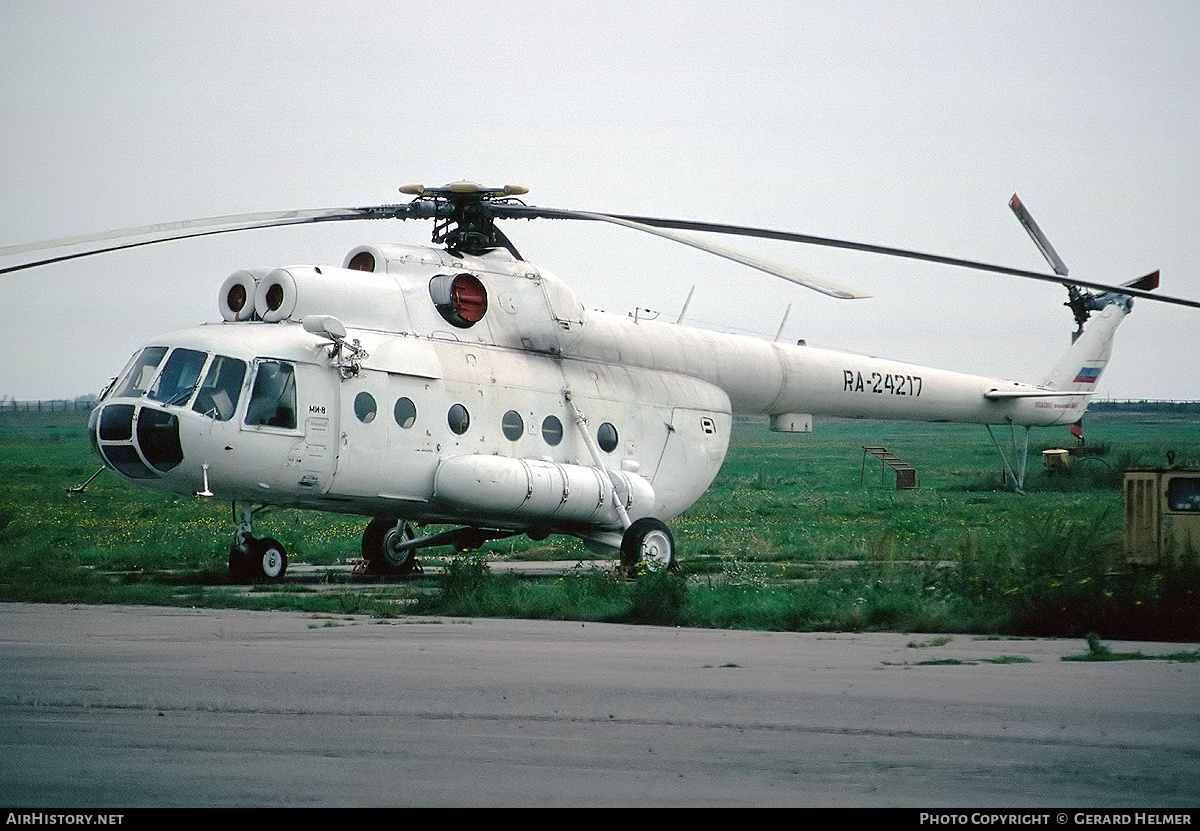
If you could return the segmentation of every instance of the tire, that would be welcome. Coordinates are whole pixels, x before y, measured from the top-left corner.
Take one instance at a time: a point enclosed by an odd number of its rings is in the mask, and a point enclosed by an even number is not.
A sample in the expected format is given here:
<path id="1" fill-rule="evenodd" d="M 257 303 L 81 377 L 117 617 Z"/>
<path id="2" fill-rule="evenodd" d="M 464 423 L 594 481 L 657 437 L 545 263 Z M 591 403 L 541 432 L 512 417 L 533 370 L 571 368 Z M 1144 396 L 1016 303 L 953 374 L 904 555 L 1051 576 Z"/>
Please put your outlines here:
<path id="1" fill-rule="evenodd" d="M 652 574 L 672 570 L 675 566 L 675 547 L 673 537 L 669 529 L 662 521 L 649 517 L 645 517 L 634 521 L 623 535 L 621 549 L 622 566 L 628 573 L 635 573 L 641 565 Z"/>
<path id="2" fill-rule="evenodd" d="M 252 578 L 251 562 L 248 553 L 233 545 L 229 551 L 228 560 L 229 578 L 231 582 L 236 583 L 249 582 Z"/>
<path id="3" fill-rule="evenodd" d="M 272 538 L 264 538 L 253 541 L 250 546 L 249 563 L 252 573 L 252 578 L 257 582 L 278 582 L 282 580 L 286 571 L 287 561 L 286 551 L 278 541 Z"/>
<path id="4" fill-rule="evenodd" d="M 362 555 L 367 564 L 366 573 L 379 576 L 402 576 L 411 573 L 416 565 L 416 548 L 398 552 L 394 547 L 395 542 L 412 540 L 414 536 L 411 526 L 406 523 L 397 531 L 402 521 L 394 517 L 375 517 L 364 530 L 362 541 Z"/>

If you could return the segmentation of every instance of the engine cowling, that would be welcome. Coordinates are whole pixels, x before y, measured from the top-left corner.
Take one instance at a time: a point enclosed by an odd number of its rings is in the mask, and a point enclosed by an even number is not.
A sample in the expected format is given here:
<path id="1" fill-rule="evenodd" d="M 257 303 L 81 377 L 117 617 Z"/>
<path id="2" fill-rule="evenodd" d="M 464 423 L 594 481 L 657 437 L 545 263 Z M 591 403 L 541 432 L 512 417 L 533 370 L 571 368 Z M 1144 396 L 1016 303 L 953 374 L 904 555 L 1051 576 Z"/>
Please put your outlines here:
<path id="1" fill-rule="evenodd" d="M 265 322 L 274 323 L 286 320 L 299 321 L 309 315 L 334 315 L 348 326 L 389 331 L 407 331 L 410 327 L 409 315 L 402 290 L 391 276 L 348 269 L 313 266 L 294 266 L 273 269 L 257 282 L 254 298 L 255 312 Z"/>

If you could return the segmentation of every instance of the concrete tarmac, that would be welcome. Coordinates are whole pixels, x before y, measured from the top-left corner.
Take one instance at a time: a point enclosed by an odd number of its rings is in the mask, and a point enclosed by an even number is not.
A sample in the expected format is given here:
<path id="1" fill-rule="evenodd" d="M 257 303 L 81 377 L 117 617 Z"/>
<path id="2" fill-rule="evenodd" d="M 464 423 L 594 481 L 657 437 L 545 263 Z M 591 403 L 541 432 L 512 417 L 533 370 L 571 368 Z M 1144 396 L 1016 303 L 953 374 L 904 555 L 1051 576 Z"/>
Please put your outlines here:
<path id="1" fill-rule="evenodd" d="M 0 806 L 37 809 L 166 806 L 893 806 L 920 808 L 1196 808 L 1200 798 L 1200 664 L 1160 660 L 1077 664 L 1059 658 L 1087 651 L 1082 640 L 984 640 L 960 634 L 944 645 L 923 635 L 763 633 L 510 620 L 328 618 L 297 613 L 0 604 Z M 1112 649 L 1156 654 L 1194 650 L 1197 645 L 1110 642 Z"/>

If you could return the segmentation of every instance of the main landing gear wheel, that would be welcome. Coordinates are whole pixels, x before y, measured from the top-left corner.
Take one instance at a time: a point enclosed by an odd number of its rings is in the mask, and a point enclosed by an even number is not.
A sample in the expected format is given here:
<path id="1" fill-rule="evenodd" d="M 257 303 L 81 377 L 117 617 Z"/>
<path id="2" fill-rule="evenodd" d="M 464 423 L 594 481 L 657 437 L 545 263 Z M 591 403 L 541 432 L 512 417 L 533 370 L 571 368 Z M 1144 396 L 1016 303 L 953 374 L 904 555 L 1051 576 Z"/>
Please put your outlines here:
<path id="1" fill-rule="evenodd" d="M 272 538 L 255 539 L 251 538 L 247 541 L 246 550 L 236 545 L 230 549 L 228 562 L 230 575 L 233 580 L 240 582 L 277 582 L 283 579 L 286 569 L 287 561 L 286 550 L 278 541 Z"/>
<path id="2" fill-rule="evenodd" d="M 362 544 L 362 555 L 366 563 L 366 573 L 373 575 L 403 576 L 411 573 L 416 565 L 416 548 L 403 549 L 396 547 L 401 543 L 414 539 L 414 534 L 410 525 L 395 517 L 375 517 L 368 525 L 363 533 Z"/>
<path id="3" fill-rule="evenodd" d="M 672 570 L 675 566 L 675 549 L 673 537 L 669 529 L 662 521 L 648 517 L 635 520 L 623 535 L 621 547 L 621 562 L 626 573 L 636 573 L 641 565 L 649 573 L 658 573 Z"/>

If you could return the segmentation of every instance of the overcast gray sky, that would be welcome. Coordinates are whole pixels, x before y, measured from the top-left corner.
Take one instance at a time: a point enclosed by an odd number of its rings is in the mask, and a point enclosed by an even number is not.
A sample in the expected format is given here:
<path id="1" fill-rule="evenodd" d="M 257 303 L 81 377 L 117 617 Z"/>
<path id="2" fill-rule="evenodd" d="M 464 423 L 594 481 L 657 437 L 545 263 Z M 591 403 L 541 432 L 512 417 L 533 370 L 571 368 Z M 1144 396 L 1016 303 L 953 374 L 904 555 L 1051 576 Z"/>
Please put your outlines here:
<path id="1" fill-rule="evenodd" d="M 397 202 L 404 182 L 524 183 L 531 204 L 760 225 L 1048 270 L 1005 203 L 1017 191 L 1076 276 L 1119 283 L 1161 267 L 1165 293 L 1200 299 L 1200 3 L 1000 2 L 487 2 L 36 2 L 0 2 L 0 246 L 113 228 L 229 213 Z M 787 303 L 794 304 L 784 336 L 820 345 L 1021 380 L 1038 381 L 1068 342 L 1072 324 L 1058 286 L 846 252 L 739 239 L 734 244 L 865 290 L 872 300 L 835 301 L 698 252 L 618 228 L 545 221 L 504 227 L 527 259 L 566 278 L 589 307 L 620 311 L 644 306 L 675 316 L 694 283 L 693 321 L 773 337 Z M 154 246 L 0 277 L 5 326 L 0 394 L 26 400 L 97 392 L 142 342 L 175 328 L 218 319 L 216 293 L 225 276 L 247 266 L 339 262 L 360 241 L 428 242 L 426 225 L 388 222 L 271 230 Z M 1106 396 L 1200 399 L 1200 311 L 1138 301 L 1099 389 Z"/>

